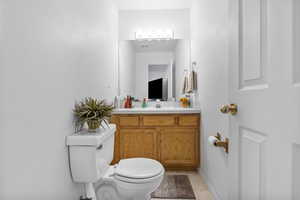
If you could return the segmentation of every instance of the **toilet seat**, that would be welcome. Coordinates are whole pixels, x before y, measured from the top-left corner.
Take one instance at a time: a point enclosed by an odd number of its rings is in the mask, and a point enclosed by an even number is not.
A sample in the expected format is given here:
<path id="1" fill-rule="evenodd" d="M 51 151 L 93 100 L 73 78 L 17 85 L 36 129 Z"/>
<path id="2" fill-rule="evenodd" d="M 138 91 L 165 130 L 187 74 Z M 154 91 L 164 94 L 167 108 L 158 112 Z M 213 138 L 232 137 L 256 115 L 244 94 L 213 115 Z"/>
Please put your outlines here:
<path id="1" fill-rule="evenodd" d="M 158 161 L 150 159 L 144 158 L 131 158 L 129 159 L 125 159 L 120 161 L 118 165 L 116 166 L 114 174 L 114 177 L 120 181 L 122 181 L 130 183 L 143 183 L 150 182 L 161 176 L 164 172 L 164 168 L 163 167 Z"/>
<path id="2" fill-rule="evenodd" d="M 134 179 L 120 176 L 116 175 L 115 176 L 115 180 L 116 180 L 127 183 L 136 184 L 140 184 L 147 183 L 155 181 L 155 180 L 160 178 L 164 173 L 163 171 L 162 173 L 156 176 L 150 178 L 144 179 Z"/>

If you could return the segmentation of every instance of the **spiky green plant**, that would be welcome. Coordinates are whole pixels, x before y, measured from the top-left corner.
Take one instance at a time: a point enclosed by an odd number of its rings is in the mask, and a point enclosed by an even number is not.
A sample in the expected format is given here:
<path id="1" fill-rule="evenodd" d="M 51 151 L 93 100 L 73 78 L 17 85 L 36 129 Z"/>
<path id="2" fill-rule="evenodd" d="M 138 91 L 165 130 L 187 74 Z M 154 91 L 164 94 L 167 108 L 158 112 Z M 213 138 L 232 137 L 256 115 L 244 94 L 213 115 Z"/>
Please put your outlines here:
<path id="1" fill-rule="evenodd" d="M 75 121 L 76 127 L 77 129 L 81 129 L 84 123 L 94 120 L 97 120 L 102 127 L 102 122 L 103 122 L 108 126 L 107 120 L 111 117 L 111 113 L 114 108 L 112 105 L 106 103 L 105 100 L 99 100 L 95 98 L 89 97 L 77 103 L 75 103 L 75 107 L 73 110 L 75 117 Z"/>

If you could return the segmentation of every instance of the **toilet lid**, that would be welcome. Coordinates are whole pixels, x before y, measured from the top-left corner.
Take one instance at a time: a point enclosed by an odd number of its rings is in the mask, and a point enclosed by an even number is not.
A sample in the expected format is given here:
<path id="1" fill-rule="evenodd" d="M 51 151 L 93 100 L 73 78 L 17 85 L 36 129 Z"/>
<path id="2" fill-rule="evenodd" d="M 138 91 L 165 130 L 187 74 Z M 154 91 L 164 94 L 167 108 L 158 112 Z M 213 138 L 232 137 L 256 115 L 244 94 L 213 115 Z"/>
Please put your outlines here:
<path id="1" fill-rule="evenodd" d="M 163 169 L 163 167 L 158 161 L 150 159 L 144 158 L 131 158 L 129 159 L 124 159 L 119 162 L 117 167 L 115 171 L 115 174 L 119 176 L 135 179 L 145 179 L 153 177 L 158 175 L 162 173 Z"/>

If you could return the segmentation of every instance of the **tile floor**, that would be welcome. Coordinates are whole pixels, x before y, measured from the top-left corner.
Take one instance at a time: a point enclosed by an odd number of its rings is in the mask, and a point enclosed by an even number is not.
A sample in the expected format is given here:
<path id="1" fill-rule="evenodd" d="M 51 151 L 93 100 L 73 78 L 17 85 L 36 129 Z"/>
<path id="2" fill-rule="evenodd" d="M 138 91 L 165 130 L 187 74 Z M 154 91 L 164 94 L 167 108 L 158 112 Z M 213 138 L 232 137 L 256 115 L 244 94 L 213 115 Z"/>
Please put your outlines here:
<path id="1" fill-rule="evenodd" d="M 212 195 L 208 190 L 207 186 L 204 182 L 202 177 L 196 172 L 167 172 L 167 174 L 183 174 L 188 175 L 189 178 L 196 197 L 196 200 L 213 200 L 213 196 Z M 150 200 L 161 200 L 163 199 L 159 199 L 153 198 Z M 182 200 L 180 199 L 175 199 L 178 200 Z M 167 200 L 171 200 L 173 199 L 169 199 Z"/>

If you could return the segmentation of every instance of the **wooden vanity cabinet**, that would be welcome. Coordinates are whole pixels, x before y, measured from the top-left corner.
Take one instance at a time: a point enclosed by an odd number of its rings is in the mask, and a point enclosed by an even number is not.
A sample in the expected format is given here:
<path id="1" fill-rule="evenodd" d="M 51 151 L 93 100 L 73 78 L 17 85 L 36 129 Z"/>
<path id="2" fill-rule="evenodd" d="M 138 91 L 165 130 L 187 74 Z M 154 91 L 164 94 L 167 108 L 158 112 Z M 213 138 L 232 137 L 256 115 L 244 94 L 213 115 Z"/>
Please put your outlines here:
<path id="1" fill-rule="evenodd" d="M 157 135 L 158 135 L 155 129 L 141 128 L 134 129 L 130 128 L 126 129 L 121 129 L 120 132 L 120 157 L 122 158 L 143 157 L 155 159 L 158 159 L 157 144 Z"/>
<path id="2" fill-rule="evenodd" d="M 199 166 L 200 146 L 199 148 L 200 128 L 200 114 L 159 114 L 155 115 L 143 114 L 132 114 L 128 115 L 120 114 L 118 115 L 113 115 L 112 120 L 117 126 L 117 131 L 115 141 L 114 159 L 113 163 L 117 163 L 121 159 L 139 157 L 151 158 L 160 161 L 167 169 L 182 170 L 196 170 Z"/>
<path id="3" fill-rule="evenodd" d="M 160 138 L 161 137 L 159 146 L 160 152 L 160 160 L 164 166 L 174 168 L 178 167 L 182 167 L 191 168 L 198 166 L 198 161 L 197 157 L 198 155 L 197 151 L 198 147 L 198 130 L 194 128 L 166 128 L 161 130 Z"/>

